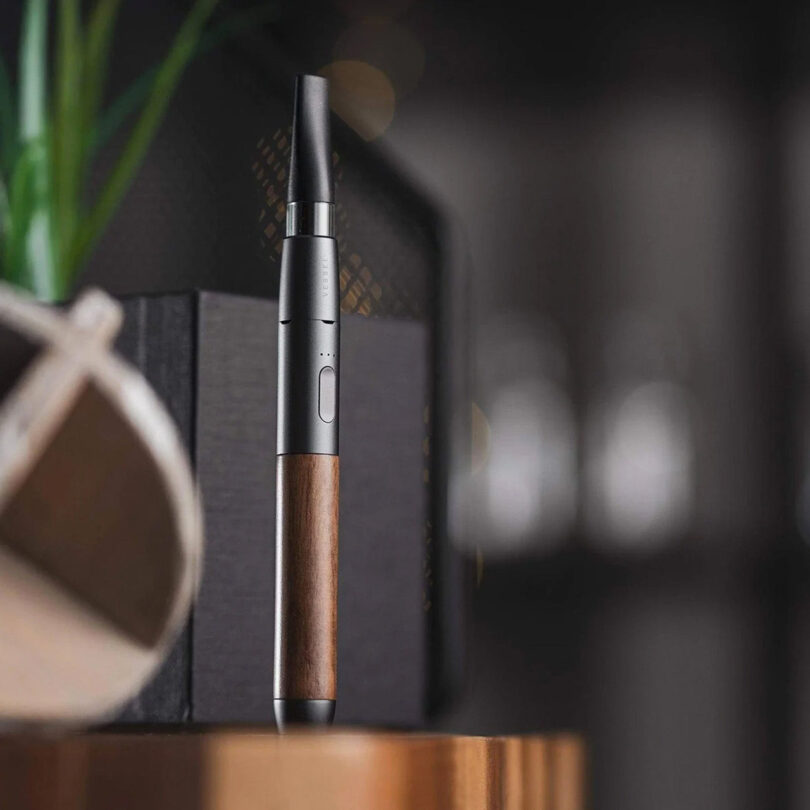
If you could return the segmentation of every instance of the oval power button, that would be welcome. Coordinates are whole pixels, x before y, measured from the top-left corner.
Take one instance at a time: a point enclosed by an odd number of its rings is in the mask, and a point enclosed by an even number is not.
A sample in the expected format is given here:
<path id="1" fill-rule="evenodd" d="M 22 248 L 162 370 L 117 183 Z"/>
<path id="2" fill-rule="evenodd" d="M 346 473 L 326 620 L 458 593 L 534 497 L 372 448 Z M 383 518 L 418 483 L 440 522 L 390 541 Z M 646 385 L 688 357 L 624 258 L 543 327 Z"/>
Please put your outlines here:
<path id="1" fill-rule="evenodd" d="M 319 415 L 322 421 L 329 423 L 335 419 L 336 413 L 336 376 L 334 368 L 328 366 L 321 369 L 319 377 Z"/>

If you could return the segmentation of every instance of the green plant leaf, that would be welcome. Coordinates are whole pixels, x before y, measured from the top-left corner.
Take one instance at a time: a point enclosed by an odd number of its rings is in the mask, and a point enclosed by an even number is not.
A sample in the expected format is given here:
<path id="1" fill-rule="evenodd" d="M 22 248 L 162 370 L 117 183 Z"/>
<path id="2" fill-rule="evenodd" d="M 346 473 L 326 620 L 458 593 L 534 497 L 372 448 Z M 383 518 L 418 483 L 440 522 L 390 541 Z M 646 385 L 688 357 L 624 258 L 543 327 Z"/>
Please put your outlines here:
<path id="1" fill-rule="evenodd" d="M 92 141 L 92 148 L 94 152 L 103 147 L 135 112 L 147 97 L 152 87 L 158 70 L 157 66 L 146 71 L 133 81 L 123 93 L 110 104 L 98 121 L 98 126 Z M 234 14 L 201 36 L 193 55 L 195 58 L 213 50 L 227 40 L 259 24 L 275 19 L 279 15 L 280 5 L 276 2 L 268 2 Z"/>
<path id="2" fill-rule="evenodd" d="M 47 22 L 48 4 L 47 0 L 27 0 L 25 7 L 21 34 L 19 79 L 20 89 L 20 141 L 41 137 L 45 133 L 47 118 Z"/>
<path id="3" fill-rule="evenodd" d="M 16 112 L 14 93 L 7 67 L 0 54 L 0 176 L 8 176 L 13 165 L 18 145 L 18 136 Z"/>
<path id="4" fill-rule="evenodd" d="M 0 177 L 0 271 L 4 270 L 5 266 L 5 246 L 8 233 L 11 224 L 10 219 L 10 212 L 8 194 L 5 183 L 1 175 Z"/>
<path id="5" fill-rule="evenodd" d="M 25 288 L 42 300 L 53 301 L 64 293 L 53 270 L 54 266 L 52 246 L 50 207 L 51 203 L 49 186 L 44 181 L 47 177 L 48 145 L 47 136 L 28 140 L 19 155 L 12 178 L 9 197 L 10 225 L 5 242 L 5 259 L 6 277 L 9 281 Z"/>
<path id="6" fill-rule="evenodd" d="M 24 10 L 20 50 L 19 91 L 19 129 L 20 149 L 12 176 L 9 192 L 10 229 L 6 239 L 6 272 L 9 279 L 27 288 L 39 298 L 52 300 L 62 292 L 55 270 L 53 244 L 52 201 L 47 110 L 47 26 L 48 0 L 27 0 Z"/>
<path id="7" fill-rule="evenodd" d="M 33 207 L 33 191 L 32 172 L 33 166 L 30 147 L 21 151 L 12 174 L 9 191 L 9 211 L 14 213 L 9 216 L 4 248 L 4 267 L 6 280 L 22 286 L 26 270 L 25 238 Z"/>
<path id="8" fill-rule="evenodd" d="M 66 276 L 66 258 L 75 233 L 80 213 L 81 187 L 84 166 L 82 112 L 82 38 L 79 0 L 59 0 L 58 12 L 57 43 L 54 82 L 55 93 L 52 161 L 54 234 L 57 251 L 57 271 L 61 279 Z"/>
<path id="9" fill-rule="evenodd" d="M 103 98 L 110 49 L 121 0 L 97 0 L 87 28 L 84 67 L 82 78 L 82 101 L 83 135 L 88 155 L 95 136 L 97 121 Z"/>
<path id="10" fill-rule="evenodd" d="M 168 54 L 158 69 L 151 92 L 117 163 L 102 190 L 98 199 L 80 228 L 67 265 L 71 279 L 100 236 L 130 185 L 159 126 L 184 69 L 194 54 L 203 27 L 215 7 L 217 0 L 197 0 L 181 27 Z"/>
<path id="11" fill-rule="evenodd" d="M 144 102 L 153 86 L 158 69 L 156 66 L 142 73 L 118 98 L 116 98 L 110 105 L 100 118 L 91 142 L 94 153 L 103 147 L 115 134 L 120 128 L 137 110 Z"/>

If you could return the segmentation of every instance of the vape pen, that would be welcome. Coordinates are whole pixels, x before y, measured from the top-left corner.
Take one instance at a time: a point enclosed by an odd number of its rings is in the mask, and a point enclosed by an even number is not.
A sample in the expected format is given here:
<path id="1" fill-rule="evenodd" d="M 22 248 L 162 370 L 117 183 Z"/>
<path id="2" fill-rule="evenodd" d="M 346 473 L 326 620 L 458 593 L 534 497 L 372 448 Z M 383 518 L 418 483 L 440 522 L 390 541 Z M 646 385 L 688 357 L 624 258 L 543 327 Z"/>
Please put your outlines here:
<path id="1" fill-rule="evenodd" d="M 334 191 L 331 156 L 327 79 L 303 74 L 296 81 L 287 209 L 286 234 L 283 245 L 279 305 L 279 365 L 277 459 L 276 604 L 274 704 L 277 723 L 282 730 L 286 724 L 329 724 L 334 716 L 336 689 L 336 647 L 339 467 L 338 456 L 339 305 L 337 244 L 334 235 Z"/>

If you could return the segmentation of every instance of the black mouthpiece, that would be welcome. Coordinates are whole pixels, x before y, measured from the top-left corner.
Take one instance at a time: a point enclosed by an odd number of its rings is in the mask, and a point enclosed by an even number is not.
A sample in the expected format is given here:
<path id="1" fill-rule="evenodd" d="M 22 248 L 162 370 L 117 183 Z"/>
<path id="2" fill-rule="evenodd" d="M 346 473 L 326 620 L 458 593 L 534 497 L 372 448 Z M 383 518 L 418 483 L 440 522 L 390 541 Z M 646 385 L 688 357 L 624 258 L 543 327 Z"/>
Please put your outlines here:
<path id="1" fill-rule="evenodd" d="M 328 95 L 328 81 L 324 78 L 311 75 L 299 75 L 296 79 L 295 98 L 288 193 L 287 202 L 321 202 L 334 203 L 334 188 L 332 171 Z"/>

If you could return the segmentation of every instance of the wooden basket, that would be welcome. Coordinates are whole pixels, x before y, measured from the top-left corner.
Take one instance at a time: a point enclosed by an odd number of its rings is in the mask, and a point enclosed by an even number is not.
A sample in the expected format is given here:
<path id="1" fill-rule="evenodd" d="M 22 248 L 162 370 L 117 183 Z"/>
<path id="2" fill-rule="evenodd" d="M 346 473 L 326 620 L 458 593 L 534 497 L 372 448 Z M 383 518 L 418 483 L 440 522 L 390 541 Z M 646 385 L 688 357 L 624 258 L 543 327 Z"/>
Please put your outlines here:
<path id="1" fill-rule="evenodd" d="M 140 688 L 162 659 L 189 610 L 199 574 L 202 535 L 200 510 L 187 456 L 164 409 L 142 378 L 107 350 L 122 321 L 119 305 L 98 291 L 88 291 L 67 311 L 41 306 L 0 285 L 0 721 L 45 723 L 86 722 L 106 717 Z"/>

